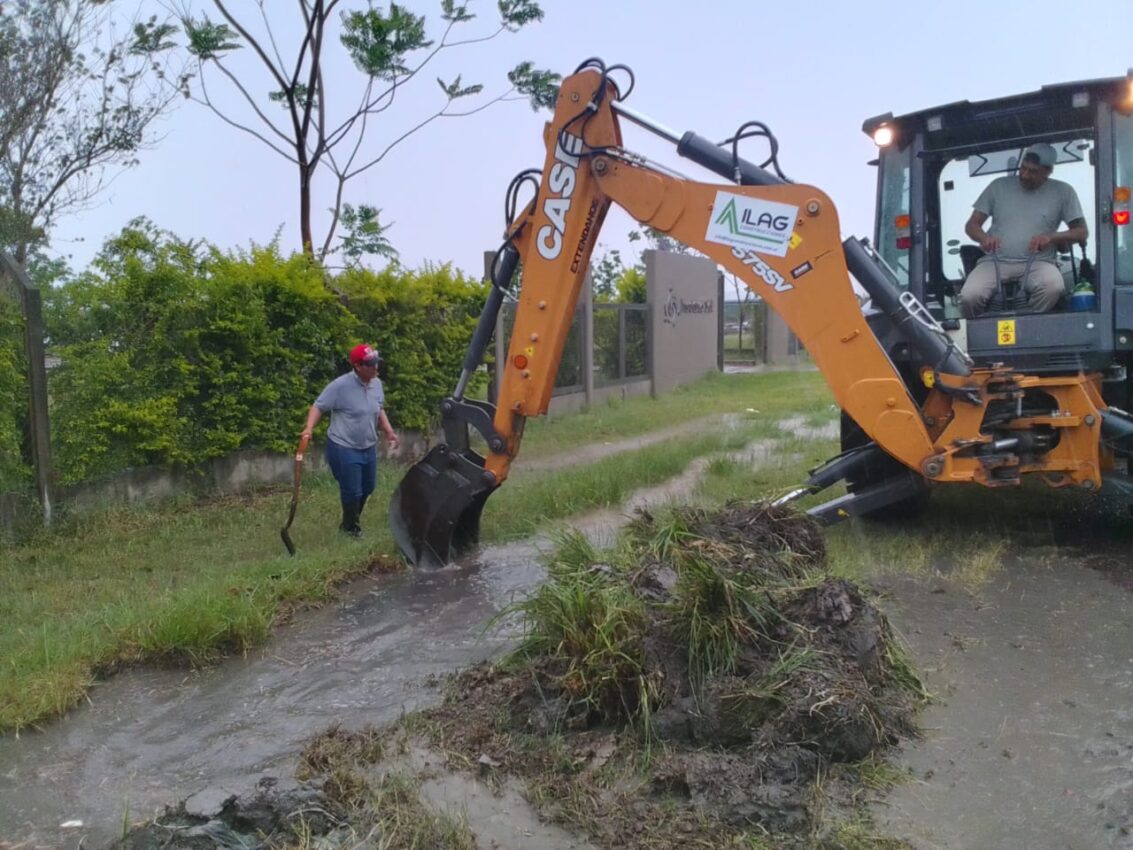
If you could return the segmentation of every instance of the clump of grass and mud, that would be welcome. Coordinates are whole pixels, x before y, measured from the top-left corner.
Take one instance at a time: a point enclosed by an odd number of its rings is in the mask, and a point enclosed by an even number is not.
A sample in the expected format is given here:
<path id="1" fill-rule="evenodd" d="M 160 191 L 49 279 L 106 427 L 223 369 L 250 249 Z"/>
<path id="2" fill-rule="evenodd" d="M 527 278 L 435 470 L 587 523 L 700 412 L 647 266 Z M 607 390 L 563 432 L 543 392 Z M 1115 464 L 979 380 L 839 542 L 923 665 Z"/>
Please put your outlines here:
<path id="1" fill-rule="evenodd" d="M 364 840 L 381 847 L 576 846 L 580 837 L 601 848 L 902 848 L 904 843 L 874 834 L 863 800 L 901 779 L 885 758 L 896 743 L 917 734 L 916 711 L 927 695 L 883 615 L 854 582 L 828 574 L 822 532 L 808 517 L 767 503 L 733 502 L 721 509 L 677 508 L 658 516 L 640 512 L 612 549 L 598 550 L 579 534 L 566 535 L 550 559 L 548 581 L 504 612 L 496 625 L 518 631 L 517 647 L 507 658 L 459 672 L 445 683 L 442 703 L 381 730 L 330 730 L 307 746 L 296 778 L 319 792 L 315 818 L 288 817 L 254 839 L 262 846 L 309 846 L 338 847 Z M 532 822 L 512 825 L 530 841 L 511 844 L 497 832 L 500 820 L 521 820 L 521 806 Z M 217 823 L 232 830 L 236 809 L 232 804 Z"/>

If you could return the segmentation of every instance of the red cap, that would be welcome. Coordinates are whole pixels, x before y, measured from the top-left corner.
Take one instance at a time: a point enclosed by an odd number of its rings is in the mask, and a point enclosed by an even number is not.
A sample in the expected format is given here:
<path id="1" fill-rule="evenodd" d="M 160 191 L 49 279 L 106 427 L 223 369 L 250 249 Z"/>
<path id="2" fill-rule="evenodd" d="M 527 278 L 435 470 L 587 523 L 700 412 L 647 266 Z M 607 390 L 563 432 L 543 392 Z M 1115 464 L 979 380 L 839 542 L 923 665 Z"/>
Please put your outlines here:
<path id="1" fill-rule="evenodd" d="M 352 349 L 349 354 L 349 360 L 352 365 L 358 365 L 363 364 L 376 365 L 380 359 L 377 350 L 366 344 L 359 344 Z"/>

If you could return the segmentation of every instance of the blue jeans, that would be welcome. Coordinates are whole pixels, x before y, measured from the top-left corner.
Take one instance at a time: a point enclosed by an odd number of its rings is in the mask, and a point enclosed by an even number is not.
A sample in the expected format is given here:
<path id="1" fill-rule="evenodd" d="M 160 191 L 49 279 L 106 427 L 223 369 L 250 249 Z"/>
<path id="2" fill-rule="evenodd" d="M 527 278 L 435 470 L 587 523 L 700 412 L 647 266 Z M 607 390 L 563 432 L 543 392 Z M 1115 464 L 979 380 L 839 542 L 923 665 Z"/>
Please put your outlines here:
<path id="1" fill-rule="evenodd" d="M 376 445 L 364 450 L 352 449 L 328 439 L 325 454 L 326 460 L 340 488 L 340 493 L 343 503 L 359 502 L 368 497 L 375 489 L 377 466 L 378 462 Z"/>

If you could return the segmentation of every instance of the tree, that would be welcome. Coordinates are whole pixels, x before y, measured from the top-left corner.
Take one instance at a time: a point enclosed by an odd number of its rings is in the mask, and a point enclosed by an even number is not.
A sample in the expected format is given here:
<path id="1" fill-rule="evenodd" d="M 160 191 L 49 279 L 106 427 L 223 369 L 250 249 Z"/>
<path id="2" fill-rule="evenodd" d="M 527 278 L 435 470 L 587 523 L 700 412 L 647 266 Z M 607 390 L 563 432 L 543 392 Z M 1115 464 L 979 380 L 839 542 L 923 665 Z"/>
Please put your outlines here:
<path id="1" fill-rule="evenodd" d="M 737 348 L 741 353 L 744 349 L 744 334 L 745 324 L 749 324 L 752 338 L 752 351 L 757 357 L 759 353 L 756 349 L 756 324 L 755 305 L 761 300 L 746 283 L 742 282 L 735 274 L 729 272 L 728 276 L 733 289 L 738 307 L 738 343 Z"/>
<path id="2" fill-rule="evenodd" d="M 43 244 L 59 216 L 85 208 L 101 192 L 112 169 L 136 164 L 138 151 L 152 142 L 151 125 L 171 107 L 176 95 L 161 80 L 174 74 L 167 62 L 176 26 L 156 18 L 130 21 L 120 33 L 113 4 L 104 0 L 19 0 L 0 4 L 0 241 L 22 264 L 35 246 Z M 185 85 L 184 77 L 177 77 L 177 85 Z"/>
<path id="3" fill-rule="evenodd" d="M 672 238 L 663 232 L 648 226 L 644 226 L 643 231 L 631 230 L 628 236 L 628 240 L 635 243 L 644 240 L 647 244 L 647 248 L 652 248 L 658 251 L 686 255 L 701 255 L 699 252 Z"/>
<path id="4" fill-rule="evenodd" d="M 616 283 L 616 300 L 620 303 L 643 304 L 647 302 L 647 277 L 644 269 L 634 266 L 623 271 Z"/>
<path id="5" fill-rule="evenodd" d="M 600 302 L 609 302 L 615 300 L 617 293 L 617 284 L 625 269 L 620 253 L 617 249 L 612 249 L 604 251 L 597 264 L 591 268 L 592 290 L 594 299 Z"/>
<path id="6" fill-rule="evenodd" d="M 487 42 L 543 17 L 535 0 L 498 0 L 500 21 L 495 31 L 461 40 L 453 35 L 475 20 L 466 3 L 441 0 L 442 33 L 436 42 L 426 35 L 426 19 L 391 1 L 387 12 L 369 2 L 365 7 L 339 12 L 337 29 L 333 19 L 341 0 L 301 0 L 287 8 L 294 10 L 293 43 L 285 49 L 286 16 L 264 0 L 256 0 L 258 13 L 239 20 L 224 0 L 211 0 L 223 22 L 193 17 L 186 6 L 180 14 L 199 76 L 199 91 L 185 92 L 234 127 L 253 136 L 297 169 L 300 241 L 304 251 L 321 261 L 336 248 L 333 241 L 340 223 L 366 224 L 364 238 L 351 240 L 346 247 L 356 253 L 363 245 L 391 248 L 374 207 L 353 207 L 344 201 L 347 183 L 380 163 L 397 146 L 435 120 L 470 115 L 498 102 L 526 95 L 535 107 L 554 105 L 558 75 L 536 69 L 527 61 L 508 73 L 511 89 L 460 112 L 454 105 L 482 94 L 484 85 L 465 82 L 461 74 L 448 81 L 437 78 L 440 105 L 432 114 L 404 131 L 391 133 L 383 145 L 364 149 L 363 143 L 374 119 L 392 106 L 402 92 L 440 53 L 464 45 Z M 326 74 L 330 39 L 335 35 L 361 76 L 356 93 L 340 91 L 339 81 Z M 325 174 L 334 188 L 329 220 L 316 243 L 312 208 L 316 179 Z M 218 77 L 235 92 L 237 107 L 224 107 L 208 86 Z M 241 49 L 249 50 L 265 79 L 256 81 L 236 63 Z"/>

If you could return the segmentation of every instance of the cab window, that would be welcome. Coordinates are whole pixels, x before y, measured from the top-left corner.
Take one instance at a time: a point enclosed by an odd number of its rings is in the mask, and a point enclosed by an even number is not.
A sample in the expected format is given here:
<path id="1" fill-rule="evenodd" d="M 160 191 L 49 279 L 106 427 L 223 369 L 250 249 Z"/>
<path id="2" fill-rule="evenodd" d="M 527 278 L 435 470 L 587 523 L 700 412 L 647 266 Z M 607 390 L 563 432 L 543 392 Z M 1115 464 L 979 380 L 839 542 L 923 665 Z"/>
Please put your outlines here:
<path id="1" fill-rule="evenodd" d="M 1115 187 L 1125 188 L 1127 192 L 1133 188 L 1133 115 L 1115 114 Z M 1133 223 L 1115 226 L 1116 266 L 1116 278 L 1119 283 L 1133 283 Z"/>
<path id="2" fill-rule="evenodd" d="M 955 157 L 945 162 L 939 174 L 938 187 L 941 255 L 939 259 L 939 267 L 944 278 L 959 283 L 966 278 L 965 259 L 970 263 L 979 254 L 973 241 L 966 234 L 964 228 L 973 211 L 973 205 L 983 190 L 998 177 L 1017 175 L 1019 161 L 1026 149 L 1026 144 L 1007 148 L 996 148 Z M 1096 209 L 1093 158 L 1095 144 L 1092 139 L 1081 138 L 1053 143 L 1059 157 L 1051 177 L 1070 184 L 1076 191 L 1091 233 L 1097 233 L 1092 211 Z M 1060 257 L 1059 261 L 1068 279 L 1073 276 L 1072 264 L 1081 260 L 1081 249 L 1076 246 L 1073 261 L 1068 257 Z M 1087 256 L 1093 257 L 1093 246 L 1087 245 Z"/>
<path id="3" fill-rule="evenodd" d="M 907 288 L 909 284 L 909 256 L 911 244 L 909 226 L 909 199 L 911 148 L 907 146 L 904 150 L 886 149 L 882 152 L 880 160 L 879 213 L 877 225 L 877 252 L 894 271 L 902 288 Z"/>

